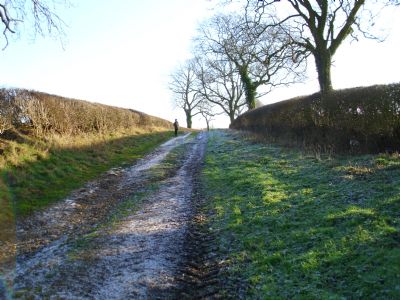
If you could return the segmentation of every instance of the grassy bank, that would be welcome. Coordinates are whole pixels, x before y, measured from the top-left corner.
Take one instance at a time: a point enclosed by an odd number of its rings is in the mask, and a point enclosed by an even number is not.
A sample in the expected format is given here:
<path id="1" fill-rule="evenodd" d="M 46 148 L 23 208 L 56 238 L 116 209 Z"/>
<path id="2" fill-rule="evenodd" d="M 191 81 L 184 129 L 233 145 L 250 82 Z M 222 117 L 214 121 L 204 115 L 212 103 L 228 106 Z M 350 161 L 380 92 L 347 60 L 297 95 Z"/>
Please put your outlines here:
<path id="1" fill-rule="evenodd" d="M 0 163 L 2 186 L 7 188 L 2 191 L 3 203 L 9 203 L 11 196 L 14 201 L 17 214 L 23 216 L 30 213 L 64 197 L 72 190 L 81 186 L 86 182 L 110 168 L 132 163 L 143 156 L 161 143 L 172 137 L 172 132 L 137 132 L 123 132 L 104 135 L 85 135 L 74 137 L 60 137 L 54 136 L 45 140 L 40 140 L 19 134 L 11 140 L 3 141 L 3 155 Z"/>
<path id="2" fill-rule="evenodd" d="M 233 133 L 213 132 L 210 137 L 205 167 L 202 176 L 203 189 L 211 210 L 215 212 L 210 226 L 217 234 L 221 257 L 226 264 L 223 274 L 227 279 L 226 294 L 233 295 L 238 293 L 237 283 L 244 282 L 246 297 L 257 299 L 396 299 L 400 298 L 400 155 L 375 155 L 317 160 L 298 151 L 253 142 Z"/>

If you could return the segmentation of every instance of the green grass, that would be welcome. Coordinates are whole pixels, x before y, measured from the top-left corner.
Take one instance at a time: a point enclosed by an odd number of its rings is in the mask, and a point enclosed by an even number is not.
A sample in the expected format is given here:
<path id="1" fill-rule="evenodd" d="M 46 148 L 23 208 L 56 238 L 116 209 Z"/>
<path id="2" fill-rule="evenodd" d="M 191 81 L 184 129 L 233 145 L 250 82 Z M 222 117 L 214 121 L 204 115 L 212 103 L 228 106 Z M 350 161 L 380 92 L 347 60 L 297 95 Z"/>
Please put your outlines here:
<path id="1" fill-rule="evenodd" d="M 227 264 L 224 275 L 231 284 L 226 284 L 226 293 L 230 294 L 235 282 L 247 282 L 247 298 L 265 299 L 400 299 L 400 155 L 375 155 L 317 160 L 298 151 L 252 142 L 231 133 L 213 132 L 210 136 L 205 166 L 201 178 L 205 196 L 209 203 L 209 209 L 215 212 L 210 227 L 217 233 L 220 252 Z"/>
<path id="2" fill-rule="evenodd" d="M 14 200 L 16 213 L 21 217 L 29 214 L 67 196 L 72 190 L 78 188 L 88 181 L 94 178 L 110 168 L 129 164 L 144 156 L 158 145 L 172 137 L 172 132 L 156 132 L 122 137 L 118 136 L 104 136 L 101 140 L 97 137 L 91 142 L 87 140 L 78 142 L 70 141 L 67 146 L 55 146 L 42 141 L 11 142 L 4 156 L 9 157 L 9 161 L 3 162 L 1 171 L 2 179 L 7 185 L 8 194 L 11 194 Z"/>
<path id="3" fill-rule="evenodd" d="M 0 179 L 0 246 L 3 251 L 0 251 L 0 274 L 2 273 L 1 265 L 6 262 L 5 259 L 9 262 L 8 255 L 9 257 L 10 252 L 14 253 L 15 249 L 11 244 L 15 243 L 15 226 L 14 211 L 12 206 L 11 195 L 9 190 L 5 184 Z"/>

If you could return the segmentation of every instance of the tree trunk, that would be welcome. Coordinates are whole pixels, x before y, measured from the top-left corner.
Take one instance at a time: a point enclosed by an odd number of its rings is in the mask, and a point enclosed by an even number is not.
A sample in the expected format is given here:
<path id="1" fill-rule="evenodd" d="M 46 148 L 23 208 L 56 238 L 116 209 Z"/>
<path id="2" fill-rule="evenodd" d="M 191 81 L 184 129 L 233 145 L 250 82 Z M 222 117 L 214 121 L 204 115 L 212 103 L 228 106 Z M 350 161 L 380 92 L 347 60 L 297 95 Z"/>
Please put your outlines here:
<path id="1" fill-rule="evenodd" d="M 235 118 L 235 112 L 234 111 L 230 113 L 229 116 L 230 120 L 230 124 L 232 124 L 234 122 Z"/>
<path id="2" fill-rule="evenodd" d="M 250 86 L 245 87 L 246 100 L 248 107 L 249 110 L 251 110 L 255 108 L 256 106 L 256 89 L 255 89 L 253 84 L 248 85 Z"/>
<path id="3" fill-rule="evenodd" d="M 246 102 L 249 110 L 253 109 L 255 108 L 256 92 L 257 86 L 254 84 L 249 76 L 248 72 L 247 67 L 240 67 L 239 72 L 243 85 L 245 92 L 246 98 Z"/>
<path id="4" fill-rule="evenodd" d="M 186 115 L 186 118 L 187 128 L 192 128 L 192 116 L 190 111 L 185 111 Z"/>
<path id="5" fill-rule="evenodd" d="M 320 87 L 321 94 L 326 94 L 333 90 L 331 78 L 331 67 L 332 59 L 331 55 L 328 50 L 322 51 L 318 51 L 317 49 L 317 53 L 315 55 L 315 61 L 318 74 L 318 79 Z"/>

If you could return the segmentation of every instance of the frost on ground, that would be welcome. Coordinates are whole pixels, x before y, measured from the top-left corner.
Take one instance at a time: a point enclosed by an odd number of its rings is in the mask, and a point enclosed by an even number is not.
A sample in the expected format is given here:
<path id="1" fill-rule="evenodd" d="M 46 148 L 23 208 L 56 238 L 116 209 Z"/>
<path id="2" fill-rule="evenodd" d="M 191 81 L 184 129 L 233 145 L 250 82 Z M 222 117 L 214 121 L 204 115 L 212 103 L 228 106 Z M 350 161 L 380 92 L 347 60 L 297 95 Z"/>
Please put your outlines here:
<path id="1" fill-rule="evenodd" d="M 130 168 L 112 170 L 96 181 L 91 182 L 84 188 L 74 193 L 64 201 L 38 214 L 18 225 L 19 252 L 15 271 L 7 274 L 8 281 L 13 283 L 13 293 L 15 298 L 86 299 L 139 299 L 172 298 L 177 284 L 176 275 L 184 256 L 184 240 L 193 211 L 191 203 L 191 198 L 194 175 L 203 158 L 207 135 L 202 133 L 192 140 L 188 135 L 173 139 L 163 145 L 152 154 Z M 146 193 L 140 207 L 113 223 L 105 223 L 106 215 L 139 189 L 145 188 L 151 174 L 150 169 L 163 161 L 170 151 L 180 144 L 187 144 L 179 168 L 173 176 L 165 181 L 154 191 Z M 96 233 L 84 247 L 76 248 L 76 241 L 93 232 L 93 228 L 97 228 Z"/>

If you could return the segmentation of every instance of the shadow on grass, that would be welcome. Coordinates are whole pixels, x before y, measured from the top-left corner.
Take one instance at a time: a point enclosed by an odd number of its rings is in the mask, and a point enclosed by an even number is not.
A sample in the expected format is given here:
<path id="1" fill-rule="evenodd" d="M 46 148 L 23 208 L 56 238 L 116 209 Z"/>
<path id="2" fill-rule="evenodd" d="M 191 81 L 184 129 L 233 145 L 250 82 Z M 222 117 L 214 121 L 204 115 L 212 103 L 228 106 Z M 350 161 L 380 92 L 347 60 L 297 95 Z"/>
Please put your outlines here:
<path id="1" fill-rule="evenodd" d="M 224 134 L 211 143 L 203 180 L 216 215 L 216 227 L 221 229 L 220 243 L 221 249 L 233 263 L 230 269 L 235 276 L 244 278 L 249 284 L 249 293 L 256 297 L 287 298 L 371 297 L 400 298 L 400 290 L 398 284 L 400 268 L 399 212 L 400 208 L 400 184 L 400 162 L 398 158 L 372 156 L 353 158 L 344 157 L 322 162 L 295 151 L 253 143 L 246 143 L 236 136 Z M 386 165 L 379 160 L 386 159 Z"/>

